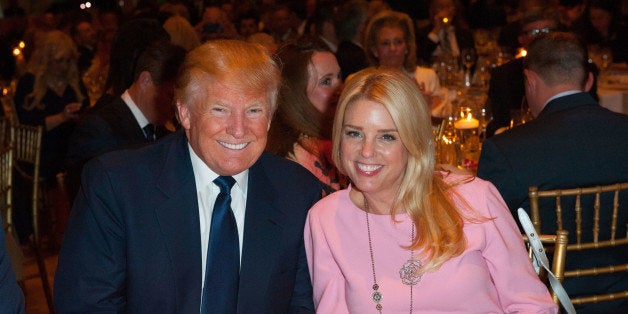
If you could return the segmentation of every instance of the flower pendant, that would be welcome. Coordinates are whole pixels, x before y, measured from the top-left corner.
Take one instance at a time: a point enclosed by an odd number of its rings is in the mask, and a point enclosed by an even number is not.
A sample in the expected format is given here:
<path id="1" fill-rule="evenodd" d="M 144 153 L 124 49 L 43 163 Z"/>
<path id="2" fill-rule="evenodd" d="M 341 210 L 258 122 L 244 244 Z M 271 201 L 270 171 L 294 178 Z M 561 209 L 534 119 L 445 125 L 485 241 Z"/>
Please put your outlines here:
<path id="1" fill-rule="evenodd" d="M 406 285 L 415 285 L 419 283 L 421 279 L 421 274 L 420 276 L 419 271 L 422 266 L 422 264 L 420 260 L 409 259 L 402 267 L 399 272 L 402 283 Z"/>

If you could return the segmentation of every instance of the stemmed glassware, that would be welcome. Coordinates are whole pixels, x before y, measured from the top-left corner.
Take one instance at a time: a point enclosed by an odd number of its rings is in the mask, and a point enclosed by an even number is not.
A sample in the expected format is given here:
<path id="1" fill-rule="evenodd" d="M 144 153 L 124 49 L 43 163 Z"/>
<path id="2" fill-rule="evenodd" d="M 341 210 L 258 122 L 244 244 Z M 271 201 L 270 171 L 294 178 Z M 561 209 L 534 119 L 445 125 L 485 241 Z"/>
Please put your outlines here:
<path id="1" fill-rule="evenodd" d="M 468 47 L 463 49 L 462 48 L 461 55 L 462 63 L 465 68 L 465 86 L 470 88 L 471 84 L 471 69 L 477 60 L 477 54 L 474 48 Z"/>

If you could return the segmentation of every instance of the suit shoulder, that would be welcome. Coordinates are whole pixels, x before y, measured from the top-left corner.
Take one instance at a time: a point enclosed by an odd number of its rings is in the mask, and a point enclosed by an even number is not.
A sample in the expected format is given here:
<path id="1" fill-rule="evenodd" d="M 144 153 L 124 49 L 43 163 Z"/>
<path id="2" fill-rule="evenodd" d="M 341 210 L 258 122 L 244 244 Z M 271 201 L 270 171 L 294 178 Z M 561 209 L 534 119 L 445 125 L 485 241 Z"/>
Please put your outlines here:
<path id="1" fill-rule="evenodd" d="M 285 187 L 294 186 L 305 187 L 313 185 L 320 189 L 320 185 L 319 181 L 315 176 L 302 166 L 295 162 L 279 156 L 270 153 L 264 152 L 260 158 L 259 161 L 263 167 L 268 176 L 272 181 L 276 182 Z"/>
<path id="2" fill-rule="evenodd" d="M 164 163 L 167 153 L 178 138 L 174 136 L 168 136 L 154 143 L 144 143 L 135 145 L 105 153 L 92 160 L 87 164 L 96 163 L 100 164 L 104 167 L 112 170 L 117 169 L 121 171 L 131 171 L 140 168 L 153 167 L 157 164 Z"/>

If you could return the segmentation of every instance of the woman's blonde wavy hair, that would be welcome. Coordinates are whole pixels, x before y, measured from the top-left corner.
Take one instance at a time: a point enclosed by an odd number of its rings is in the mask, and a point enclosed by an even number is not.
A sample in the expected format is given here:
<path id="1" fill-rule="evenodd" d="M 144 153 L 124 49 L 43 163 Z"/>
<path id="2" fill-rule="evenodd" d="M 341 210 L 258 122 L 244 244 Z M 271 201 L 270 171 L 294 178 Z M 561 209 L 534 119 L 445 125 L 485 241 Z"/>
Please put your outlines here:
<path id="1" fill-rule="evenodd" d="M 78 54 L 76 46 L 71 37 L 61 31 L 55 30 L 47 33 L 42 37 L 41 41 L 37 43 L 34 51 L 30 59 L 27 67 L 28 71 L 35 76 L 35 80 L 32 93 L 26 96 L 27 99 L 33 99 L 33 101 L 25 101 L 23 107 L 27 110 L 31 110 L 35 108 L 44 109 L 44 105 L 40 102 L 47 92 L 48 88 L 48 84 L 52 78 L 49 72 L 49 64 L 56 54 L 60 52 L 69 52 L 72 59 L 70 63 L 70 67 L 66 75 L 66 80 L 69 86 L 75 91 L 78 102 L 82 102 L 85 97 L 81 91 L 79 83 L 80 78 L 77 66 L 77 60 Z"/>
<path id="2" fill-rule="evenodd" d="M 435 149 L 429 110 L 416 84 L 402 72 L 398 70 L 379 68 L 369 68 L 357 73 L 347 82 L 339 101 L 333 127 L 333 158 L 335 163 L 343 173 L 347 174 L 341 163 L 340 148 L 345 114 L 349 105 L 361 100 L 368 100 L 382 104 L 389 112 L 397 128 L 401 140 L 408 153 L 408 160 L 398 194 L 391 208 L 392 219 L 395 220 L 393 208 L 404 208 L 417 227 L 417 236 L 409 248 L 414 249 L 422 249 L 422 258 L 424 262 L 423 272 L 437 269 L 446 261 L 462 253 L 467 245 L 463 232 L 464 218 L 455 204 L 465 204 L 444 180 L 444 175 L 440 172 L 435 172 Z"/>

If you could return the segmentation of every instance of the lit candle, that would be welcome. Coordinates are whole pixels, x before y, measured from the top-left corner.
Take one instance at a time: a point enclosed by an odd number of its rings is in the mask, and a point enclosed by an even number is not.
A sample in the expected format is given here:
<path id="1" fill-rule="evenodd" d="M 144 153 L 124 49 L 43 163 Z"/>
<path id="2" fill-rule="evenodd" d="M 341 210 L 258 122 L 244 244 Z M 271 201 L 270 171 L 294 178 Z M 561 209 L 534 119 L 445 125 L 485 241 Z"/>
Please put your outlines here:
<path id="1" fill-rule="evenodd" d="M 473 118 L 471 114 L 469 114 L 464 118 L 459 120 L 454 123 L 454 127 L 457 129 L 471 129 L 478 128 L 479 126 L 479 120 Z"/>

